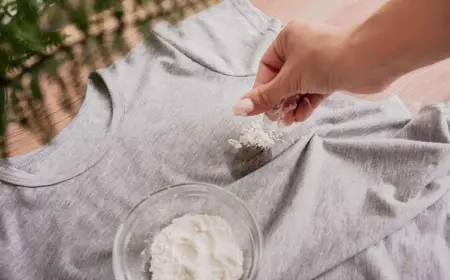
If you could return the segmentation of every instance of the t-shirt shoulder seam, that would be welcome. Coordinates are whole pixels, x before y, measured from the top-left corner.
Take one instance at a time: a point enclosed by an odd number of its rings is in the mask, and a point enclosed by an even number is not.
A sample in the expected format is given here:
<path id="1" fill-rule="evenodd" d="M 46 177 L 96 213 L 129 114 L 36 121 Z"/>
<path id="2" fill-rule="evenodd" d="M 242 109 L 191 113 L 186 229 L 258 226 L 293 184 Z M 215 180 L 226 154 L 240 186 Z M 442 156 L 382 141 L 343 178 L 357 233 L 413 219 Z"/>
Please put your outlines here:
<path id="1" fill-rule="evenodd" d="M 267 29 L 275 32 L 278 32 L 271 28 L 270 27 L 270 26 L 271 18 L 250 3 L 250 0 L 229 0 L 236 10 L 241 14 L 243 18 L 249 22 L 252 27 L 262 35 L 266 33 Z M 259 26 L 255 23 L 255 20 L 252 20 L 248 15 L 257 17 L 264 21 L 266 25 L 266 27 L 269 26 L 269 28 L 264 29 Z M 246 13 L 243 9 L 244 9 L 250 13 Z"/>

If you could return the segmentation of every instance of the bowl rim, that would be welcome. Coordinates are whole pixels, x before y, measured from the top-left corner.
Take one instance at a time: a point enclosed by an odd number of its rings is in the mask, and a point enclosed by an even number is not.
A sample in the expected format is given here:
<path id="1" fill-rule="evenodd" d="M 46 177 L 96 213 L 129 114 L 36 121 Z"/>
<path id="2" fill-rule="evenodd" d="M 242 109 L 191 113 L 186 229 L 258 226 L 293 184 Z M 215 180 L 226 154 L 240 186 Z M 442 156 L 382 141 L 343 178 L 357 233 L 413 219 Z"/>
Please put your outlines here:
<path id="1" fill-rule="evenodd" d="M 119 255 L 120 244 L 119 242 L 124 232 L 124 226 L 130 217 L 136 210 L 140 206 L 151 197 L 163 192 L 173 189 L 182 187 L 199 185 L 203 187 L 210 188 L 220 192 L 225 193 L 244 207 L 244 209 L 250 217 L 250 222 L 255 229 L 259 240 L 254 240 L 255 246 L 258 246 L 259 255 L 254 259 L 253 264 L 254 269 L 251 272 L 249 276 L 246 280 L 251 280 L 255 278 L 258 272 L 263 253 L 263 235 L 260 228 L 256 222 L 256 218 L 242 199 L 232 192 L 222 187 L 212 184 L 200 182 L 186 182 L 168 185 L 167 185 L 156 190 L 147 195 L 132 207 L 132 208 L 121 221 L 116 231 L 113 243 L 112 254 L 112 259 L 113 273 L 116 280 L 136 280 L 127 277 L 124 272 L 125 270 L 123 262 Z"/>

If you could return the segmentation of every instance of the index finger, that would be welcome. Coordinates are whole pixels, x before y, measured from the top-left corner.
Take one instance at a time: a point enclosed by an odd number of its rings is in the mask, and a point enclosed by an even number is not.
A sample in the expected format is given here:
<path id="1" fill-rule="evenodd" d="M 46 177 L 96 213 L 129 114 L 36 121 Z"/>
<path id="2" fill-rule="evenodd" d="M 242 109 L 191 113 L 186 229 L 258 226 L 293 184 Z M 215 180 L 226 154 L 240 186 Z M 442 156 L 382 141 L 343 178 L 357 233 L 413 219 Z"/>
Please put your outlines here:
<path id="1" fill-rule="evenodd" d="M 257 87 L 264 84 L 268 83 L 274 79 L 278 74 L 283 66 L 285 62 L 284 56 L 279 45 L 279 41 L 278 37 L 269 47 L 266 51 L 261 59 L 258 69 L 255 82 L 253 88 Z"/>

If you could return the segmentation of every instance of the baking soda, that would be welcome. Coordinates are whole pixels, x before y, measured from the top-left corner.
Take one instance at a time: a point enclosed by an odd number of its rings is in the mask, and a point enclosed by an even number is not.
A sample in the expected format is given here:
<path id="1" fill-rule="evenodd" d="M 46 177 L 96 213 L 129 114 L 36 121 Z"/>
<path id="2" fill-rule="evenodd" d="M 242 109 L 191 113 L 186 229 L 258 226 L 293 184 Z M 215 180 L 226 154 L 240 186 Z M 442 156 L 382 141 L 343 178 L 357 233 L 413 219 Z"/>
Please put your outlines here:
<path id="1" fill-rule="evenodd" d="M 199 215 L 185 215 L 172 221 L 170 225 L 163 229 L 154 238 L 150 248 L 151 252 L 150 272 L 152 272 L 152 280 L 240 280 L 243 274 L 243 253 L 237 242 L 229 225 L 225 220 L 217 216 Z"/>
<path id="2" fill-rule="evenodd" d="M 264 120 L 260 119 L 252 122 L 250 127 L 243 130 L 241 134 L 238 139 L 231 139 L 227 142 L 236 149 L 240 149 L 244 147 L 251 148 L 258 148 L 263 150 L 267 150 L 274 146 L 278 142 L 284 142 L 284 133 L 278 130 L 265 128 Z"/>

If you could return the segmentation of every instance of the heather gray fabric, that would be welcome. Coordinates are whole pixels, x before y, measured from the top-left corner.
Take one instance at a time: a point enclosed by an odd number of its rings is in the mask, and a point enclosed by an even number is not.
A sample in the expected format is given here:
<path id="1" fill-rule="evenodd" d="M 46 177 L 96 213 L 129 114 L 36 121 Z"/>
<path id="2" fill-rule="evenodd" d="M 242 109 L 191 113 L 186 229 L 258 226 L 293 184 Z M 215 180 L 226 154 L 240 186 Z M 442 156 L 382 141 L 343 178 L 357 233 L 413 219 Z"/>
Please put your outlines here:
<path id="1" fill-rule="evenodd" d="M 323 279 L 450 279 L 450 197 L 448 193 L 450 161 L 449 105 L 445 104 L 427 107 L 413 120 L 397 98 L 371 103 L 337 93 L 321 106 L 307 122 L 295 127 L 290 136 L 295 142 L 279 145 L 253 162 L 243 162 L 226 140 L 235 137 L 254 119 L 233 117 L 230 108 L 241 94 L 251 87 L 259 58 L 281 27 L 279 21 L 266 17 L 243 0 L 229 0 L 184 22 L 175 30 L 161 24 L 157 29 L 157 37 L 149 44 L 141 44 L 125 58 L 92 76 L 81 111 L 75 119 L 52 143 L 38 151 L 2 163 L 0 170 L 0 280 L 113 279 L 111 260 L 112 240 L 122 218 L 144 196 L 162 186 L 187 181 L 198 181 L 220 185 L 244 199 L 265 233 L 264 253 L 258 280 Z"/>

